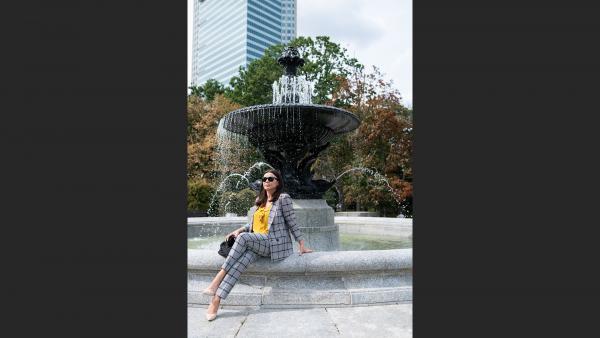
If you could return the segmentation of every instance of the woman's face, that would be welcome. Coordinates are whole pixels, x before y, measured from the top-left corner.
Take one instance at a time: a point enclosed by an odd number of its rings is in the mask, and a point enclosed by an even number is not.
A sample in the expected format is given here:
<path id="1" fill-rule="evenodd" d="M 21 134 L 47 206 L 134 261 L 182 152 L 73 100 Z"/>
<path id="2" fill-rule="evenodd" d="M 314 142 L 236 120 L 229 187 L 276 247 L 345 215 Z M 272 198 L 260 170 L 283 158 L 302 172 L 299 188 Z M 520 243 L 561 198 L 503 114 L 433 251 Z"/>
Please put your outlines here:
<path id="1" fill-rule="evenodd" d="M 262 179 L 263 183 L 263 188 L 268 191 L 271 192 L 275 191 L 279 184 L 277 177 L 272 173 L 267 173 L 265 174 L 264 174 Z"/>

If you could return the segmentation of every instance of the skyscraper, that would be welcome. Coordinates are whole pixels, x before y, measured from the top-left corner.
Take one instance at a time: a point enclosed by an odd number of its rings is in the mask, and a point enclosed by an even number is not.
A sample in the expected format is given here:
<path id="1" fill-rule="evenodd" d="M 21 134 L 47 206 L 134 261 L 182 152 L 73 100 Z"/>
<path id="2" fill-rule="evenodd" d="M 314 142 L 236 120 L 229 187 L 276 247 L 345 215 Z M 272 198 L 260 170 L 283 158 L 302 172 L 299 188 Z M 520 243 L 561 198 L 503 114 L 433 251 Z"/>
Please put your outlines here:
<path id="1" fill-rule="evenodd" d="M 297 4 L 296 0 L 282 0 L 282 39 L 283 43 L 287 43 L 296 37 L 296 32 L 297 28 L 296 25 L 297 19 L 296 21 Z"/>
<path id="2" fill-rule="evenodd" d="M 296 37 L 296 0 L 194 0 L 194 18 L 192 64 L 192 85 L 201 85 L 209 79 L 215 79 L 224 84 L 228 84 L 231 77 L 237 75 L 240 66 L 246 66 L 249 62 L 262 56 L 266 48 L 275 44 L 286 43 Z"/>

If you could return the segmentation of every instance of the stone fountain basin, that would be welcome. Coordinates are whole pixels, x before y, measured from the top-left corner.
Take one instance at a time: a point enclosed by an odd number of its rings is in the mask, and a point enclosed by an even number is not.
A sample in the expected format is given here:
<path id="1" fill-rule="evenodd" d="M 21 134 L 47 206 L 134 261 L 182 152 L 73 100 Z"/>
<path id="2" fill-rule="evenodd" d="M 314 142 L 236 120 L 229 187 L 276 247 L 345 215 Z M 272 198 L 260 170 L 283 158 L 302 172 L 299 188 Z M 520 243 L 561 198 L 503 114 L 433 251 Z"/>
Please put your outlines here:
<path id="1" fill-rule="evenodd" d="M 335 224 L 339 225 L 339 232 L 347 234 L 358 234 L 383 236 L 389 238 L 412 238 L 413 230 L 413 218 L 371 217 L 341 216 L 335 215 L 334 220 Z"/>
<path id="2" fill-rule="evenodd" d="M 408 302 L 412 302 L 412 249 L 396 249 L 390 250 L 337 251 L 318 252 L 302 255 L 295 254 L 280 262 L 272 262 L 267 258 L 261 258 L 247 269 L 222 305 L 277 307 L 302 307 L 347 306 Z M 188 254 L 188 304 L 208 304 L 210 297 L 201 293 L 220 268 L 225 259 L 213 251 L 189 249 Z"/>
<path id="3" fill-rule="evenodd" d="M 339 233 L 355 234 L 378 235 L 396 238 L 408 238 L 412 237 L 413 220 L 409 218 L 362 217 L 350 216 L 341 216 L 335 215 L 334 220 L 335 224 L 339 226 Z M 190 217 L 188 220 L 188 237 L 204 237 L 218 235 L 225 235 L 230 232 L 243 226 L 249 221 L 249 217 Z"/>

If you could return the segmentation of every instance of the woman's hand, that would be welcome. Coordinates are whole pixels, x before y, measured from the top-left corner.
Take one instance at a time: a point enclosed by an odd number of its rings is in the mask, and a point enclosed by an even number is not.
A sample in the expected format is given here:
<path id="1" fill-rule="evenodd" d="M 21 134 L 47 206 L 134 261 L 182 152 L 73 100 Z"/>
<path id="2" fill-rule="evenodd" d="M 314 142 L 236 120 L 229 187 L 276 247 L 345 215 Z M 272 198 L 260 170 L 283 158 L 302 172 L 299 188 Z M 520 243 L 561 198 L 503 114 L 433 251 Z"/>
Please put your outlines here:
<path id="1" fill-rule="evenodd" d="M 311 253 L 314 251 L 311 249 L 306 248 L 303 246 L 301 246 L 299 250 L 301 256 L 304 253 Z"/>
<path id="2" fill-rule="evenodd" d="M 310 253 L 314 251 L 310 249 L 304 247 L 304 240 L 301 240 L 299 244 L 299 254 L 301 255 L 305 253 Z"/>
<path id="3" fill-rule="evenodd" d="M 234 236 L 232 237 L 237 238 L 237 237 L 241 232 L 239 228 L 238 230 L 236 230 L 226 235 L 225 237 L 226 241 L 230 236 Z"/>

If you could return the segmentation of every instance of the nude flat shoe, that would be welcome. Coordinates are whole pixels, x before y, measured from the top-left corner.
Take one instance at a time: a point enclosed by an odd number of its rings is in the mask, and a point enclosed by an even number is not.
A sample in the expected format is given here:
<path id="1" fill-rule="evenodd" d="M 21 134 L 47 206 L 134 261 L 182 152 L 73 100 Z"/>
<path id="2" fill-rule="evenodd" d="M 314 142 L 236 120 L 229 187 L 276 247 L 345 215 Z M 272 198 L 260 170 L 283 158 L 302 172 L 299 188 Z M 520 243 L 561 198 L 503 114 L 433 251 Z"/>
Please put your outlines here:
<path id="1" fill-rule="evenodd" d="M 206 313 L 206 318 L 208 321 L 212 321 L 213 320 L 217 317 L 217 313 L 211 313 L 213 314 Z"/>

